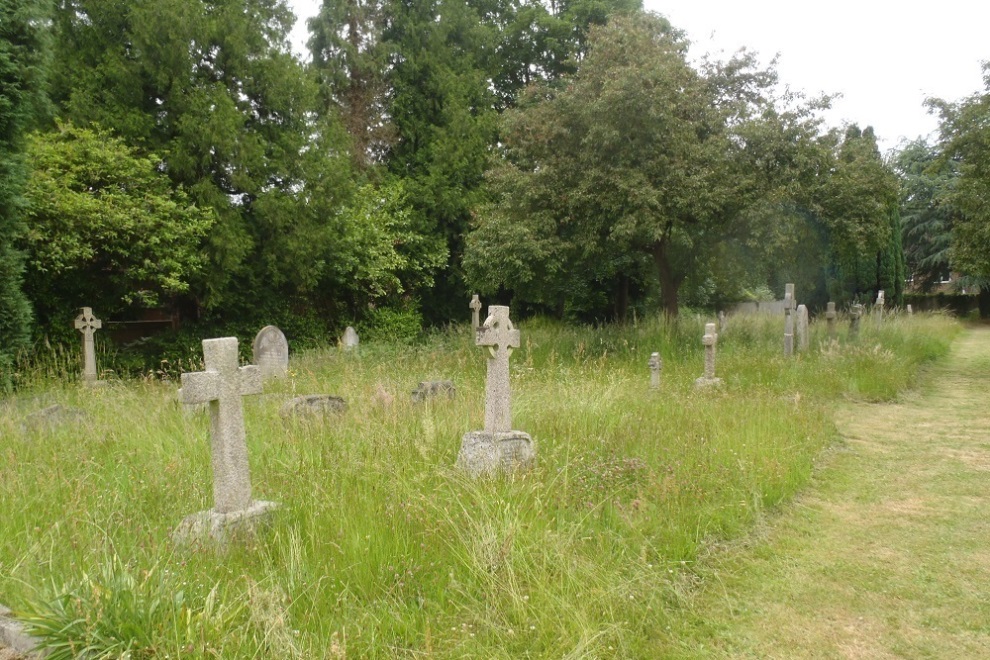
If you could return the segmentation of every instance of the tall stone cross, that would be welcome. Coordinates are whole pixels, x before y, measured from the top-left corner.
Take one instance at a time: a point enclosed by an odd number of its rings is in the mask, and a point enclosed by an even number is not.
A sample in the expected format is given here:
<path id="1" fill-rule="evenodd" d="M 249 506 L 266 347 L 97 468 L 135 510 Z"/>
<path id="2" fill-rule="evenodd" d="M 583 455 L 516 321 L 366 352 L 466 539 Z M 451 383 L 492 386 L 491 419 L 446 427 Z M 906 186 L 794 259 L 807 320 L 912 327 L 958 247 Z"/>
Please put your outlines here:
<path id="1" fill-rule="evenodd" d="M 238 339 L 231 337 L 206 340 L 202 342 L 206 368 L 204 372 L 181 374 L 181 401 L 186 404 L 209 403 L 211 420 L 211 458 L 214 481 L 214 510 L 220 514 L 248 509 L 251 504 L 251 488 L 241 396 L 262 393 L 261 371 L 254 365 L 238 367 Z"/>
<path id="2" fill-rule="evenodd" d="M 810 341 L 809 332 L 809 317 L 806 305 L 802 304 L 797 307 L 797 328 L 798 350 L 803 351 L 808 350 Z"/>
<path id="3" fill-rule="evenodd" d="M 784 340 L 784 355 L 788 357 L 793 354 L 794 340 L 794 320 L 792 314 L 793 310 L 796 308 L 794 294 L 794 284 L 790 283 L 785 285 L 784 309 L 785 317 Z"/>
<path id="4" fill-rule="evenodd" d="M 481 303 L 478 295 L 474 294 L 470 302 L 469 307 L 472 311 L 472 327 L 476 332 L 480 325 L 480 311 L 482 307 L 482 303 Z"/>
<path id="5" fill-rule="evenodd" d="M 878 313 L 878 319 L 882 320 L 884 310 L 885 302 L 885 292 L 882 290 L 878 290 L 878 296 L 876 302 L 876 306 Z"/>
<path id="6" fill-rule="evenodd" d="M 716 331 L 716 327 L 714 323 L 707 323 L 705 327 L 705 333 L 702 339 L 702 342 L 705 348 L 704 367 L 704 378 L 710 380 L 715 380 L 715 374 L 716 349 L 718 336 Z"/>
<path id="7" fill-rule="evenodd" d="M 860 304 L 854 304 L 851 309 L 850 318 L 849 339 L 854 340 L 858 338 L 860 327 L 860 320 L 863 310 L 863 306 Z"/>
<path id="8" fill-rule="evenodd" d="M 102 327 L 102 321 L 94 316 L 90 307 L 83 307 L 80 314 L 75 318 L 74 325 L 83 335 L 83 360 L 84 364 L 83 375 L 84 382 L 88 384 L 96 383 L 98 377 L 95 356 L 94 332 Z"/>
<path id="9" fill-rule="evenodd" d="M 827 323 L 827 333 L 830 341 L 835 341 L 837 337 L 836 330 L 836 320 L 837 316 L 835 304 L 834 302 L 828 302 L 825 315 Z"/>
<path id="10" fill-rule="evenodd" d="M 490 305 L 488 317 L 476 333 L 476 345 L 488 347 L 490 353 L 488 361 L 485 407 L 485 431 L 491 433 L 502 433 L 511 431 L 511 417 L 509 371 L 509 359 L 512 349 L 520 347 L 520 333 L 514 327 L 509 318 L 509 306 Z"/>
<path id="11" fill-rule="evenodd" d="M 660 374 L 663 366 L 663 362 L 659 352 L 653 352 L 650 357 L 648 363 L 651 374 L 651 389 L 658 389 L 660 386 Z"/>

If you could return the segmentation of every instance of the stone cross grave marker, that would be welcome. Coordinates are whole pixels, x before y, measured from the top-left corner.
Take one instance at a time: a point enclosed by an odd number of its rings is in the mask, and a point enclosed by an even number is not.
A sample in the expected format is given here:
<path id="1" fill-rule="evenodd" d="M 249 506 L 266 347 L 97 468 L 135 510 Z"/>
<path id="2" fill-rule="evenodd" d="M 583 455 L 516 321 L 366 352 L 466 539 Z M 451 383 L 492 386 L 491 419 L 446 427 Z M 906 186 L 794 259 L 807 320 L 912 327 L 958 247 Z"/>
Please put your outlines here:
<path id="1" fill-rule="evenodd" d="M 251 506 L 251 488 L 241 396 L 262 393 L 260 369 L 254 365 L 238 367 L 238 340 L 232 337 L 202 340 L 206 371 L 181 374 L 182 403 L 187 404 L 209 403 L 211 422 L 211 447 L 214 489 L 214 509 L 221 514 L 247 509 Z"/>
<path id="2" fill-rule="evenodd" d="M 252 344 L 253 362 L 259 369 L 263 379 L 276 378 L 286 376 L 288 369 L 288 344 L 284 334 L 277 326 L 268 325 L 261 329 L 256 336 Z"/>
<path id="3" fill-rule="evenodd" d="M 913 305 L 909 304 L 906 307 L 906 311 L 908 316 L 913 316 L 913 311 L 912 306 Z"/>
<path id="4" fill-rule="evenodd" d="M 482 303 L 481 303 L 478 295 L 474 294 L 470 302 L 469 307 L 472 311 L 472 329 L 476 332 L 480 325 L 480 311 L 482 307 Z"/>
<path id="5" fill-rule="evenodd" d="M 863 305 L 859 304 L 854 304 L 851 309 L 850 316 L 849 341 L 856 340 L 858 337 L 860 326 L 860 320 L 863 310 Z"/>
<path id="6" fill-rule="evenodd" d="M 520 333 L 514 327 L 509 318 L 509 307 L 493 305 L 489 307 L 489 316 L 477 333 L 476 344 L 488 347 L 490 355 L 488 362 L 485 413 L 485 431 L 494 433 L 511 431 L 511 414 L 509 376 L 509 358 L 513 348 L 520 347 Z"/>
<path id="7" fill-rule="evenodd" d="M 792 314 L 794 307 L 794 284 L 789 283 L 785 285 L 784 310 L 785 316 L 784 339 L 784 353 L 785 357 L 789 357 L 793 354 L 794 342 L 794 320 Z"/>
<path id="8" fill-rule="evenodd" d="M 837 316 L 835 304 L 834 302 L 828 302 L 825 315 L 827 323 L 827 333 L 829 341 L 836 341 L 837 337 L 836 328 L 836 320 Z"/>
<path id="9" fill-rule="evenodd" d="M 715 376 L 716 348 L 718 335 L 717 335 L 715 323 L 707 323 L 705 327 L 705 333 L 702 339 L 702 342 L 705 348 L 704 369 L 704 375 L 695 381 L 696 387 L 704 387 L 713 386 L 721 384 L 722 380 Z"/>
<path id="10" fill-rule="evenodd" d="M 719 333 L 724 333 L 726 329 L 727 325 L 727 318 L 726 314 L 724 310 L 720 310 L 717 317 L 718 319 L 718 329 Z"/>
<path id="11" fill-rule="evenodd" d="M 808 311 L 806 305 L 802 304 L 797 307 L 797 328 L 798 350 L 803 351 L 808 350 L 810 341 L 809 336 L 809 320 Z"/>
<path id="12" fill-rule="evenodd" d="M 882 320 L 883 316 L 884 309 L 885 303 L 885 292 L 879 289 L 877 298 L 876 303 L 877 314 L 878 320 Z"/>
<path id="13" fill-rule="evenodd" d="M 659 352 L 653 352 L 648 362 L 648 364 L 651 374 L 651 378 L 650 385 L 651 389 L 659 389 L 660 385 L 660 377 L 663 365 L 662 359 Z"/>
<path id="14" fill-rule="evenodd" d="M 508 306 L 491 305 L 488 309 L 489 315 L 476 332 L 476 345 L 488 348 L 484 431 L 467 432 L 462 438 L 462 445 L 457 461 L 458 466 L 475 476 L 512 470 L 532 463 L 535 455 L 532 440 L 528 434 L 512 429 L 509 369 L 509 357 L 513 349 L 520 347 L 520 333 L 511 323 Z"/>
<path id="15" fill-rule="evenodd" d="M 94 316 L 90 307 L 83 307 L 80 314 L 74 319 L 74 327 L 83 334 L 83 362 L 84 366 L 82 375 L 84 384 L 91 385 L 98 383 L 98 376 L 95 353 L 94 332 L 102 328 L 102 321 Z"/>

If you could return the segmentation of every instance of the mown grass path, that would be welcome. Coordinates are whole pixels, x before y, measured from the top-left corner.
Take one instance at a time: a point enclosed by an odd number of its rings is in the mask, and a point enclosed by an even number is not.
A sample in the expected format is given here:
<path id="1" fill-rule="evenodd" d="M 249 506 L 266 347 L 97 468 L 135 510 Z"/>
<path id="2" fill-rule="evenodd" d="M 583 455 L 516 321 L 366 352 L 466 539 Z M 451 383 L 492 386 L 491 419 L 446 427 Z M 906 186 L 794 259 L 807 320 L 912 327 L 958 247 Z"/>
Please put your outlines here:
<path id="1" fill-rule="evenodd" d="M 715 551 L 700 563 L 697 583 L 685 596 L 691 616 L 671 655 L 687 657 L 779 658 L 990 658 L 990 345 L 990 329 L 969 329 L 958 338 L 948 359 L 934 368 L 925 387 L 894 405 L 846 404 L 837 409 L 837 426 L 843 439 L 807 492 L 744 544 Z"/>

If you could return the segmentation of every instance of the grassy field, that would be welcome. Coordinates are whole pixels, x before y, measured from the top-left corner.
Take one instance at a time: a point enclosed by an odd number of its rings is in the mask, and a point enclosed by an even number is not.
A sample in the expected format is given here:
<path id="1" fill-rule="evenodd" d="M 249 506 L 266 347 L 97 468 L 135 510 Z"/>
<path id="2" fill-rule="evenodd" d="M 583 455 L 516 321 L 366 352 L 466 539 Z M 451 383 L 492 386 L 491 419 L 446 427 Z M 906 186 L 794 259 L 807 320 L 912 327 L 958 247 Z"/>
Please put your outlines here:
<path id="1" fill-rule="evenodd" d="M 225 548 L 174 546 L 169 534 L 184 516 L 211 506 L 208 419 L 185 414 L 175 402 L 176 383 L 153 379 L 119 382 L 92 391 L 51 377 L 71 367 L 61 357 L 38 371 L 27 389 L 0 408 L 0 505 L 0 601 L 10 606 L 66 658 L 91 649 L 93 657 L 316 658 L 361 657 L 658 657 L 672 647 L 695 560 L 708 544 L 742 536 L 769 509 L 791 498 L 809 479 L 816 456 L 834 440 L 833 407 L 838 400 L 891 401 L 916 383 L 924 364 L 944 356 L 959 326 L 946 317 L 920 315 L 865 322 L 857 344 L 823 347 L 824 323 L 813 325 L 812 350 L 792 360 L 783 359 L 780 319 L 734 318 L 719 339 L 718 375 L 726 381 L 722 390 L 698 392 L 692 383 L 702 372 L 702 318 L 619 327 L 571 328 L 541 320 L 520 323 L 523 344 L 511 358 L 514 424 L 537 441 L 537 468 L 509 479 L 471 481 L 452 468 L 463 433 L 482 427 L 485 357 L 464 325 L 412 346 L 364 345 L 356 356 L 330 348 L 292 356 L 291 375 L 244 402 L 255 497 L 283 503 L 272 524 L 251 541 Z M 286 397 L 316 393 L 337 394 L 349 402 L 347 413 L 321 424 L 286 422 L 276 412 Z M 48 431 L 23 430 L 28 413 L 55 402 L 86 410 L 85 420 Z M 420 379 L 452 378 L 459 390 L 455 399 L 413 405 L 408 394 Z M 648 390 L 647 358 L 657 350 L 665 359 L 661 391 Z"/>

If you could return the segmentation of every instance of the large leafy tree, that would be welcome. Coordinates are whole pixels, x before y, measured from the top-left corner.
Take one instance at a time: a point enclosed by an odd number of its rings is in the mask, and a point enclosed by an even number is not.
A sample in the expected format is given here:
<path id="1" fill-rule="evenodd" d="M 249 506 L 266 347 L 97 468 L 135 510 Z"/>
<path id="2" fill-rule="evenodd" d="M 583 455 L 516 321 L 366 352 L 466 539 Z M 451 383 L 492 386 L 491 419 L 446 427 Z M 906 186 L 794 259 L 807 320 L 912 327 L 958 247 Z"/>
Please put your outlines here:
<path id="1" fill-rule="evenodd" d="M 0 5 L 0 338 L 0 389 L 6 389 L 11 383 L 11 365 L 16 352 L 26 345 L 30 334 L 31 310 L 22 288 L 24 261 L 23 254 L 15 248 L 14 239 L 23 229 L 23 188 L 25 184 L 24 135 L 45 109 L 44 96 L 49 50 L 48 36 L 46 31 L 47 3 L 34 0 L 8 0 Z"/>
<path id="2" fill-rule="evenodd" d="M 515 110 L 506 111 L 502 128 L 503 151 L 490 179 L 495 200 L 483 209 L 470 236 L 465 262 L 473 283 L 485 290 L 509 289 L 526 299 L 548 305 L 573 292 L 594 289 L 621 276 L 642 277 L 643 268 L 651 262 L 667 314 L 677 314 L 679 289 L 689 274 L 708 263 L 722 241 L 745 224 L 744 212 L 792 177 L 787 170 L 803 166 L 800 146 L 816 124 L 807 112 L 781 112 L 769 94 L 776 79 L 772 70 L 760 70 L 752 56 L 744 53 L 727 62 L 713 62 L 697 70 L 686 62 L 686 41 L 664 18 L 651 14 L 618 17 L 589 33 L 588 51 L 564 86 L 531 86 Z"/>
<path id="3" fill-rule="evenodd" d="M 28 291 L 42 323 L 63 321 L 67 312 L 86 303 L 107 315 L 116 314 L 130 305 L 158 306 L 187 291 L 191 280 L 205 265 L 199 245 L 214 221 L 212 210 L 197 208 L 183 189 L 173 189 L 167 176 L 160 171 L 161 160 L 152 154 L 141 155 L 108 133 L 62 125 L 54 132 L 33 135 L 28 152 L 31 176 L 25 192 L 28 203 L 28 222 L 21 240 L 28 253 Z"/>

